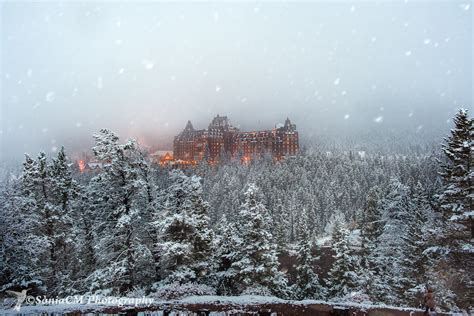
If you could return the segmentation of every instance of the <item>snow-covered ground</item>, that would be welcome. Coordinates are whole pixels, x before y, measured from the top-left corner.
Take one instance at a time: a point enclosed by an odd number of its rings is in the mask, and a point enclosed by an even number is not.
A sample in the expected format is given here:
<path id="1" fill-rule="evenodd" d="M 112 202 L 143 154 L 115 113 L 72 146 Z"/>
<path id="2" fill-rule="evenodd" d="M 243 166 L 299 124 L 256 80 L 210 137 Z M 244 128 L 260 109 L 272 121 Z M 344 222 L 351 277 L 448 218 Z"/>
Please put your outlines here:
<path id="1" fill-rule="evenodd" d="M 0 310 L 0 315 L 9 315 L 16 314 L 31 315 L 46 314 L 53 315 L 71 312 L 87 314 L 93 315 L 98 312 L 105 313 L 116 313 L 123 311 L 138 309 L 142 315 L 163 315 L 163 311 L 174 311 L 175 315 L 188 311 L 187 307 L 194 305 L 206 305 L 206 309 L 210 305 L 215 306 L 217 311 L 211 313 L 210 315 L 224 315 L 223 306 L 227 313 L 232 312 L 245 311 L 247 307 L 262 305 L 287 304 L 289 308 L 313 305 L 321 305 L 338 309 L 354 309 L 367 311 L 373 309 L 386 309 L 407 312 L 411 315 L 415 312 L 421 313 L 422 310 L 413 308 L 403 307 L 397 307 L 385 305 L 376 305 L 352 303 L 335 303 L 316 300 L 307 300 L 297 301 L 280 299 L 275 297 L 251 295 L 243 295 L 241 296 L 192 296 L 173 301 L 162 301 L 152 299 L 146 303 L 137 305 L 128 303 L 118 305 L 104 303 L 102 304 L 82 302 L 84 303 L 73 303 L 69 304 L 64 302 L 56 304 L 32 305 L 23 305 L 18 312 L 11 308 L 3 306 Z M 123 302 L 131 298 L 108 297 L 109 301 Z"/>

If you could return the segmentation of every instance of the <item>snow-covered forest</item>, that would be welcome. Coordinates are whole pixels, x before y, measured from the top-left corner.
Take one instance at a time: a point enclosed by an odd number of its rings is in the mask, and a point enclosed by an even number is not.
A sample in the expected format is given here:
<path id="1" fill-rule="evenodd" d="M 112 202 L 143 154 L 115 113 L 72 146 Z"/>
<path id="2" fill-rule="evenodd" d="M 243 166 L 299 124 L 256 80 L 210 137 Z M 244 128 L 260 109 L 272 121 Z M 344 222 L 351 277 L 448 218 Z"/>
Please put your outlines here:
<path id="1" fill-rule="evenodd" d="M 325 152 L 313 147 L 306 149 L 297 157 L 278 162 L 264 157 L 245 164 L 230 160 L 216 166 L 202 164 L 191 170 L 169 170 L 150 163 L 146 152 L 133 140 L 123 142 L 111 130 L 103 129 L 94 136 L 93 155 L 104 167 L 82 174 L 63 148 L 52 158 L 41 152 L 36 157 L 26 155 L 21 172 L 3 171 L 0 187 L 0 291 L 30 288 L 32 293 L 59 296 L 88 293 L 131 296 L 148 295 L 166 299 L 192 295 L 266 295 L 289 299 L 317 299 L 342 302 L 368 302 L 417 307 L 427 286 L 433 288 L 441 310 L 466 310 L 472 305 L 473 255 L 473 121 L 466 110 L 460 110 L 455 117 L 453 129 L 436 152 L 400 155 L 337 151 Z"/>

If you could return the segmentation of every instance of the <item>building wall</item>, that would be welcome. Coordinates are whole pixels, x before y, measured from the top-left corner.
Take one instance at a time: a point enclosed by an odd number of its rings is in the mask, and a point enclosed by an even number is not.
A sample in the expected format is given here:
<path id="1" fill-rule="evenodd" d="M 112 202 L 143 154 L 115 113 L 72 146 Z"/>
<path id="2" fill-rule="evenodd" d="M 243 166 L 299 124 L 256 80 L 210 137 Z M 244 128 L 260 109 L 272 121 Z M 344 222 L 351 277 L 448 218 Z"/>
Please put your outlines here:
<path id="1" fill-rule="evenodd" d="M 250 159 L 254 157 L 269 154 L 279 160 L 286 156 L 293 156 L 299 154 L 299 144 L 298 133 L 296 130 L 296 125 L 292 124 L 288 118 L 283 126 L 270 130 L 246 132 L 241 132 L 236 128 L 231 125 L 227 117 L 216 116 L 212 121 L 207 130 L 194 130 L 189 121 L 186 127 L 174 140 L 174 158 L 178 160 L 191 161 L 200 161 L 204 159 L 215 162 L 221 159 L 221 155 L 226 154 L 230 157 Z"/>

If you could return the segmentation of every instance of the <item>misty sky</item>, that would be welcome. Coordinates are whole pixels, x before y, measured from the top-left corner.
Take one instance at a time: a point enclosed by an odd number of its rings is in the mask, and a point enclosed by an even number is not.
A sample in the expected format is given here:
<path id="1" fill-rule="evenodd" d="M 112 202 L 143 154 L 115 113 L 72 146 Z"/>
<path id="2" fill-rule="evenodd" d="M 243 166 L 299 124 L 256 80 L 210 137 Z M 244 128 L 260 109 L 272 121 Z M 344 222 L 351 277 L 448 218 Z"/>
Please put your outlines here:
<path id="1" fill-rule="evenodd" d="M 286 3 L 243 3 L 89 2 L 5 2 L 1 4 L 1 67 L 0 158 L 20 157 L 24 152 L 35 154 L 42 149 L 51 154 L 63 143 L 73 154 L 90 148 L 92 134 L 102 127 L 112 128 L 122 137 L 136 137 L 142 144 L 155 148 L 171 148 L 172 136 L 179 132 L 190 118 L 196 128 L 205 128 L 215 114 L 228 115 L 233 123 L 244 130 L 269 129 L 289 116 L 306 138 L 336 132 L 355 135 L 369 131 L 439 131 L 449 128 L 448 120 L 458 107 L 472 107 L 472 59 L 473 29 L 472 6 L 469 1 L 420 2 L 416 1 L 377 1 Z"/>

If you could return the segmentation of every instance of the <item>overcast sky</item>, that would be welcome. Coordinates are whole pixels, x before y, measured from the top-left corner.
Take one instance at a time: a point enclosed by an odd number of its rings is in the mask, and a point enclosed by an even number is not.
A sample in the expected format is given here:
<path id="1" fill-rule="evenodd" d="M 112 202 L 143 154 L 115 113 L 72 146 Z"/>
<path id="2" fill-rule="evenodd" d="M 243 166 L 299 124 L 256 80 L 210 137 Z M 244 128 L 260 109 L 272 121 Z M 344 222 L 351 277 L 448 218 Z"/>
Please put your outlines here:
<path id="1" fill-rule="evenodd" d="M 144 144 L 156 148 L 171 148 L 172 136 L 179 132 L 190 118 L 196 128 L 205 128 L 215 114 L 228 115 L 233 123 L 244 130 L 271 128 L 289 116 L 301 132 L 314 138 L 324 132 L 362 133 L 368 130 L 404 130 L 411 131 L 448 129 L 449 119 L 457 108 L 472 106 L 473 74 L 472 54 L 473 36 L 472 2 L 468 1 L 391 1 L 280 3 L 237 3 L 77 2 L 5 2 L 1 4 L 1 118 L 0 122 L 1 158 L 17 157 L 26 152 L 35 154 L 42 149 L 51 154 L 63 143 L 74 153 L 90 147 L 92 134 L 102 127 L 112 128 L 123 138 L 134 137 Z"/>

